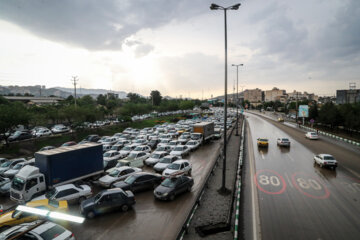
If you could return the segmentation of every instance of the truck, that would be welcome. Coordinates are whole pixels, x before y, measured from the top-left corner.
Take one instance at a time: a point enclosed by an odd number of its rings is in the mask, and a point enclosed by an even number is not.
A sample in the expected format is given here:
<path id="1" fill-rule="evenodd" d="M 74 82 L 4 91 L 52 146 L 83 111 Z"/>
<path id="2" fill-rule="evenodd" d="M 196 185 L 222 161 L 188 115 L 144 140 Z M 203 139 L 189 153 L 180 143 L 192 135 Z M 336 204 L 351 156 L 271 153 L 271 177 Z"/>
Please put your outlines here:
<path id="1" fill-rule="evenodd" d="M 94 178 L 101 175 L 104 171 L 102 145 L 98 143 L 86 143 L 84 144 L 57 148 L 45 151 L 37 152 L 35 154 L 35 162 L 34 166 L 25 166 L 17 173 L 12 181 L 10 191 L 10 199 L 19 203 L 24 203 L 34 198 L 43 194 L 47 191 L 57 186 L 70 183 L 89 178 Z"/>
<path id="2" fill-rule="evenodd" d="M 214 134 L 214 123 L 212 122 L 203 122 L 195 124 L 194 124 L 193 128 L 193 132 L 191 135 L 191 139 L 194 140 L 198 140 L 202 143 L 207 142 L 213 138 Z"/>

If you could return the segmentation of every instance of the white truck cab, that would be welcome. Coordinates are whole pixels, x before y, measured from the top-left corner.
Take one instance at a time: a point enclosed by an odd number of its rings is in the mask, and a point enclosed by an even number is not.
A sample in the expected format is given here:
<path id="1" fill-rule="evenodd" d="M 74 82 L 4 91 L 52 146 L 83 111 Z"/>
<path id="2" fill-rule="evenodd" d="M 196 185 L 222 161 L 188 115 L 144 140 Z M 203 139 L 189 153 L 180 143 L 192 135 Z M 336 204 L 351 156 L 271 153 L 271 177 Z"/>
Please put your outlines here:
<path id="1" fill-rule="evenodd" d="M 40 173 L 39 168 L 32 166 L 28 165 L 23 168 L 17 173 L 12 181 L 10 192 L 10 196 L 11 200 L 21 203 L 25 203 L 35 197 L 42 195 L 46 190 L 46 185 L 44 175 Z"/>

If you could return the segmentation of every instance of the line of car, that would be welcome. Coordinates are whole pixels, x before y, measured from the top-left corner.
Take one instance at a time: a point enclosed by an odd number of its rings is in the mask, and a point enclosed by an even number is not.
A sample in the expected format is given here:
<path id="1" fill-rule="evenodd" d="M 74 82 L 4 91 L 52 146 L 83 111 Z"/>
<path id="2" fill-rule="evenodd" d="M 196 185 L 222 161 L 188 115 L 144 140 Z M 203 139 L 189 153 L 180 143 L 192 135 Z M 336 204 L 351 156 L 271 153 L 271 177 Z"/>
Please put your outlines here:
<path id="1" fill-rule="evenodd" d="M 92 218 L 97 215 L 116 210 L 126 211 L 130 209 L 132 205 L 136 203 L 134 194 L 141 191 L 152 190 L 155 198 L 161 200 L 174 200 L 176 196 L 187 191 L 191 191 L 194 181 L 190 176 L 192 167 L 190 162 L 184 158 L 199 147 L 202 141 L 201 134 L 192 134 L 188 132 L 191 124 L 196 122 L 181 120 L 178 126 L 167 124 L 159 125 L 152 128 L 139 130 L 135 129 L 125 129 L 122 133 L 118 133 L 108 137 L 100 137 L 96 135 L 90 135 L 78 144 L 89 142 L 96 142 L 100 141 L 103 145 L 104 158 L 104 165 L 107 175 L 99 179 L 96 184 L 105 189 L 94 195 L 91 185 L 86 183 L 67 184 L 55 187 L 47 193 L 32 200 L 32 202 L 46 200 L 50 202 L 60 202 L 65 200 L 70 204 L 80 204 L 80 213 L 88 218 Z M 7 236 L 13 232 L 20 231 L 36 223 L 22 223 L 2 232 Z M 63 229 L 71 234 L 65 237 L 60 239 L 75 239 L 71 232 Z M 147 166 L 145 170 L 152 168 L 154 172 L 144 171 L 141 167 Z M 35 230 L 31 230 L 28 234 L 37 234 Z M 52 149 L 54 147 L 49 146 L 40 150 Z M 12 161 L 3 160 L 3 163 Z M 230 119 L 230 124 L 234 119 Z M 52 227 L 59 225 L 55 224 Z M 2 215 L 0 215 L 1 222 Z"/>
<path id="2" fill-rule="evenodd" d="M 314 161 L 314 165 L 319 165 L 320 168 L 326 167 L 330 168 L 334 170 L 337 168 L 338 164 L 337 160 L 332 156 L 332 155 L 323 153 L 321 154 L 314 155 L 313 159 Z M 260 148 L 268 148 L 269 144 L 269 140 L 266 138 L 258 138 L 257 141 L 257 146 Z M 290 140 L 287 138 L 277 138 L 277 145 L 281 147 L 290 147 Z M 318 134 L 315 132 L 306 132 L 305 134 L 305 138 L 312 140 L 318 140 L 319 138 Z"/>

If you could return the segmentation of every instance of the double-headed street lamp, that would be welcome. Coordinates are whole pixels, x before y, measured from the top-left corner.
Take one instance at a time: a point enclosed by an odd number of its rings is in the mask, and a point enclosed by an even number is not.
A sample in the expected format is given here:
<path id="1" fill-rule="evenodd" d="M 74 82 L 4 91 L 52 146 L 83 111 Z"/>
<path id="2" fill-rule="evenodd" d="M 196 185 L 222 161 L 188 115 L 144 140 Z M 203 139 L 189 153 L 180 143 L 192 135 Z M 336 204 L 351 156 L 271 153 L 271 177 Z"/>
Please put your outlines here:
<path id="1" fill-rule="evenodd" d="M 226 175 L 226 149 L 227 143 L 226 145 L 227 138 L 226 134 L 227 128 L 227 10 L 238 10 L 241 4 L 240 3 L 227 7 L 226 8 L 213 3 L 210 7 L 211 10 L 223 10 L 224 12 L 225 40 L 225 84 L 224 105 L 224 136 L 223 157 L 223 171 L 222 182 L 222 186 L 220 190 L 223 194 L 224 193 L 228 192 L 225 185 Z"/>
<path id="2" fill-rule="evenodd" d="M 236 99 L 237 97 L 236 102 L 236 115 L 237 119 L 236 124 L 236 136 L 239 136 L 238 129 L 238 123 L 239 119 L 238 114 L 238 98 L 239 100 L 238 93 L 238 70 L 239 66 L 243 66 L 243 64 L 232 64 L 232 66 L 235 66 L 237 70 L 237 76 L 236 80 L 237 78 L 236 85 Z"/>

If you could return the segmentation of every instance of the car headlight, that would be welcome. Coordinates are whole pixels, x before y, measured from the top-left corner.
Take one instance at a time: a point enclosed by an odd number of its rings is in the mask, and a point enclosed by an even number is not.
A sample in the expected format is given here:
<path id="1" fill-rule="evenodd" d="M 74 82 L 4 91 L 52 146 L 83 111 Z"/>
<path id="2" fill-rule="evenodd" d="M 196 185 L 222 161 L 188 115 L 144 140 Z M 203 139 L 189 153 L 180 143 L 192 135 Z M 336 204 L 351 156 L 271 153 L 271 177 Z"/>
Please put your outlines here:
<path id="1" fill-rule="evenodd" d="M 167 196 L 168 195 L 167 191 L 165 194 L 164 192 L 162 196 Z"/>

